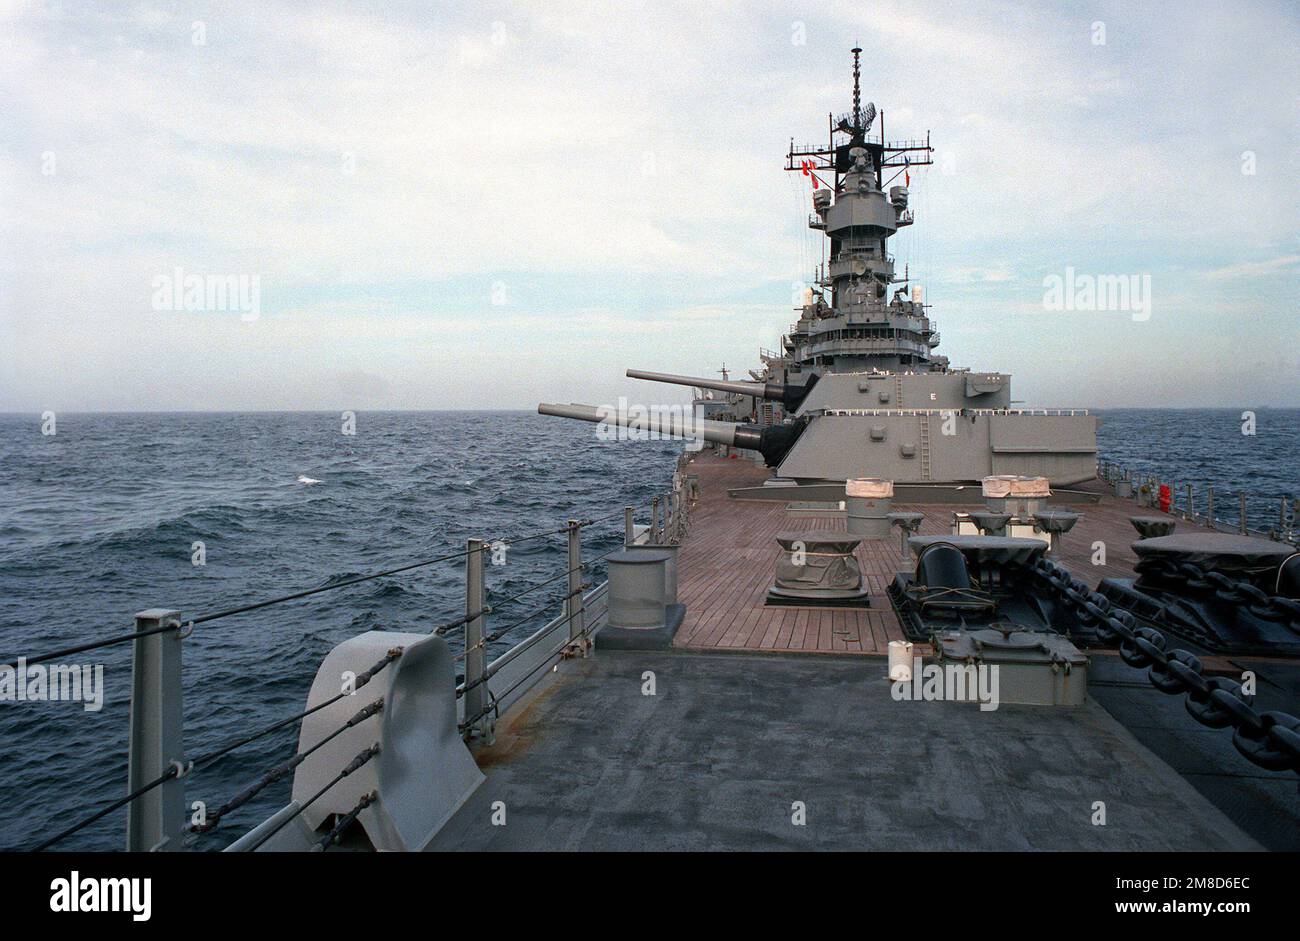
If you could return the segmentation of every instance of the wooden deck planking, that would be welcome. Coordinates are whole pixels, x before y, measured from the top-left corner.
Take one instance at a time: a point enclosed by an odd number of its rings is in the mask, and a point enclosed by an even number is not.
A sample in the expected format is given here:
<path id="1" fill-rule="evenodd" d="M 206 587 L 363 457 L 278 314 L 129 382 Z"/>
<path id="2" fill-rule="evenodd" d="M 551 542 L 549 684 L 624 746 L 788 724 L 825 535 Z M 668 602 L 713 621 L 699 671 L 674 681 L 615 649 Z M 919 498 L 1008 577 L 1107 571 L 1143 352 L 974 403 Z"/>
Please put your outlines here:
<path id="1" fill-rule="evenodd" d="M 911 570 L 912 558 L 901 550 L 897 530 L 885 540 L 864 540 L 856 554 L 870 592 L 870 609 L 839 609 L 767 606 L 765 600 L 779 550 L 774 536 L 781 531 L 845 530 L 844 517 L 791 514 L 783 503 L 731 500 L 728 489 L 759 485 L 771 472 L 744 460 L 721 459 L 708 450 L 694 459 L 688 470 L 700 477 L 700 499 L 691 512 L 691 526 L 678 558 L 679 601 L 686 606 L 686 617 L 673 645 L 696 649 L 886 655 L 888 642 L 905 638 L 885 591 L 897 571 Z M 1082 519 L 1065 538 L 1057 559 L 1093 588 L 1105 577 L 1132 577 L 1136 557 L 1130 546 L 1137 538 L 1128 517 L 1145 512 L 1130 502 L 1103 495 L 1101 503 L 1081 507 Z M 952 512 L 982 508 L 980 503 L 965 506 L 896 504 L 894 509 L 924 512 L 921 535 L 951 533 Z M 1093 565 L 1094 542 L 1105 544 L 1105 565 Z M 1179 520 L 1179 532 L 1204 528 Z"/>

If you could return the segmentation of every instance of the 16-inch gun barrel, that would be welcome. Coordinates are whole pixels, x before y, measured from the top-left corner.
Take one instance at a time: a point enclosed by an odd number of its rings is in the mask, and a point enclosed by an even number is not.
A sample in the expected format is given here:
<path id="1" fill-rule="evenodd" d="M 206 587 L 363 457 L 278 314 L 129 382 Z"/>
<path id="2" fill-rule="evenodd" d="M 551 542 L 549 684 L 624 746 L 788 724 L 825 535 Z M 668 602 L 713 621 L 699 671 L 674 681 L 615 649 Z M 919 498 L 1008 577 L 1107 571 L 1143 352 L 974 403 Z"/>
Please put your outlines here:
<path id="1" fill-rule="evenodd" d="M 695 438 L 725 445 L 746 448 L 757 448 L 758 437 L 755 433 L 745 434 L 745 427 L 734 423 L 695 418 L 689 415 L 655 414 L 643 409 L 625 412 L 613 408 L 574 404 L 558 404 L 542 403 L 537 407 L 540 414 L 568 418 L 678 438 Z"/>
<path id="2" fill-rule="evenodd" d="M 654 414 L 644 409 L 622 412 L 614 408 L 575 404 L 540 403 L 537 410 L 540 414 L 573 419 L 673 437 L 702 440 L 733 447 L 754 450 L 762 454 L 769 467 L 777 465 L 805 427 L 807 419 L 762 428 L 754 426 L 672 414 Z"/>
<path id="3" fill-rule="evenodd" d="M 811 389 L 817 378 L 816 373 L 802 386 L 771 381 L 765 382 L 718 380 L 652 372 L 632 369 L 627 369 L 626 376 L 633 378 L 701 388 L 781 402 L 787 411 L 794 411 Z"/>

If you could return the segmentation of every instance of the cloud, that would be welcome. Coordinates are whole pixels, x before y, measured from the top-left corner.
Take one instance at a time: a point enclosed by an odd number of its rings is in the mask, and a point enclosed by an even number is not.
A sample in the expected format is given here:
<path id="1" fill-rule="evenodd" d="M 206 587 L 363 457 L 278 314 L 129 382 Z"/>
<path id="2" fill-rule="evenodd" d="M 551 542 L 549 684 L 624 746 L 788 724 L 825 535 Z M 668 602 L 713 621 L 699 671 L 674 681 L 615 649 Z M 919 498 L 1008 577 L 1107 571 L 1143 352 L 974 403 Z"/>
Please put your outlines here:
<path id="1" fill-rule="evenodd" d="M 936 276 L 936 280 L 950 284 L 992 283 L 998 283 L 1015 280 L 1017 275 L 1014 270 L 1007 266 L 997 266 L 993 267 L 964 267 L 939 271 Z"/>
<path id="2" fill-rule="evenodd" d="M 789 139 L 821 140 L 827 112 L 848 109 L 849 44 L 863 41 L 865 95 L 877 103 L 889 137 L 921 137 L 932 128 L 938 165 L 911 173 L 917 223 L 890 243 L 945 325 L 943 354 L 980 368 L 960 326 L 983 332 L 1038 287 L 1037 271 L 1181 271 L 1214 281 L 1268 274 L 1256 259 L 1296 257 L 1294 105 L 1274 90 L 1296 86 L 1296 24 L 1278 7 L 1223 10 L 1205 3 L 1171 23 L 1157 12 L 956 4 L 939 11 L 903 3 L 729 6 L 531 3 L 492 8 L 440 1 L 367 8 L 331 3 L 139 4 L 114 8 L 11 6 L 0 39 L 0 87 L 7 127 L 0 160 L 0 407 L 308 407 L 333 401 L 327 376 L 342 376 L 380 407 L 454 398 L 457 407 L 528 407 L 544 378 L 554 399 L 619 387 L 626 356 L 690 373 L 752 363 L 792 320 L 792 287 L 823 259 L 824 239 L 807 230 L 808 186 L 781 171 Z M 266 313 L 250 330 L 221 315 L 163 320 L 147 305 L 152 278 L 177 266 L 203 274 L 260 276 Z M 1031 381 L 1066 383 L 1049 365 L 1057 345 L 1086 349 L 1096 338 L 1067 334 L 1036 338 L 1015 367 Z M 1217 293 L 1189 310 L 1163 342 L 1171 362 L 1230 307 Z M 419 382 L 454 349 L 465 387 L 426 395 Z M 1260 304 L 1294 308 L 1294 287 L 1258 285 Z M 1006 291 L 976 324 L 965 303 Z M 497 281 L 510 287 L 505 310 L 488 300 Z M 1107 45 L 1092 44 L 1092 19 L 1107 21 Z M 499 379 L 475 384 L 468 356 Z M 1084 402 L 1096 385 L 1079 383 L 1069 392 Z M 1249 149 L 1258 172 L 1241 173 Z"/>
<path id="3" fill-rule="evenodd" d="M 1242 262 L 1201 272 L 1198 276 L 1211 281 L 1238 281 L 1246 279 L 1268 277 L 1283 275 L 1293 278 L 1297 273 L 1296 269 L 1300 264 L 1300 255 L 1287 255 L 1260 261 Z"/>

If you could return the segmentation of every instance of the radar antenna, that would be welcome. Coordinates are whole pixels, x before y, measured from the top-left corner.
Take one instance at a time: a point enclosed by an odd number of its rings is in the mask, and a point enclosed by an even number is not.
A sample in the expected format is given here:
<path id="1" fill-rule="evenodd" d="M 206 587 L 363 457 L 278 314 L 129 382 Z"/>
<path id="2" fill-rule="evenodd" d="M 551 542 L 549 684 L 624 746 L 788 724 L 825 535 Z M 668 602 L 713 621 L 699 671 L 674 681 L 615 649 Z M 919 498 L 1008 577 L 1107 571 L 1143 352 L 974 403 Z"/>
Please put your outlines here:
<path id="1" fill-rule="evenodd" d="M 862 126 L 861 98 L 860 93 L 860 60 L 861 48 L 856 46 L 851 50 L 853 57 L 853 124 L 856 128 Z"/>
<path id="2" fill-rule="evenodd" d="M 833 190 L 838 193 L 844 176 L 853 166 L 851 151 L 854 147 L 864 147 L 870 154 L 878 185 L 883 182 L 882 172 L 891 169 L 907 170 L 931 164 L 933 151 L 928 132 L 926 138 L 889 142 L 884 137 L 883 120 L 878 140 L 868 140 L 866 135 L 878 114 L 875 104 L 869 101 L 863 107 L 860 87 L 862 47 L 856 45 L 851 51 L 853 55 L 853 111 L 840 116 L 828 115 L 829 139 L 826 146 L 796 145 L 792 139 L 785 167 L 787 171 L 804 173 L 825 172 L 834 174 Z M 835 135 L 847 135 L 848 141 L 838 142 Z"/>
<path id="3" fill-rule="evenodd" d="M 864 108 L 861 101 L 860 80 L 860 63 L 861 47 L 854 47 L 851 51 L 853 55 L 853 95 L 852 110 L 839 118 L 838 129 L 855 138 L 861 139 L 865 137 L 877 114 L 874 103 L 868 102 Z"/>

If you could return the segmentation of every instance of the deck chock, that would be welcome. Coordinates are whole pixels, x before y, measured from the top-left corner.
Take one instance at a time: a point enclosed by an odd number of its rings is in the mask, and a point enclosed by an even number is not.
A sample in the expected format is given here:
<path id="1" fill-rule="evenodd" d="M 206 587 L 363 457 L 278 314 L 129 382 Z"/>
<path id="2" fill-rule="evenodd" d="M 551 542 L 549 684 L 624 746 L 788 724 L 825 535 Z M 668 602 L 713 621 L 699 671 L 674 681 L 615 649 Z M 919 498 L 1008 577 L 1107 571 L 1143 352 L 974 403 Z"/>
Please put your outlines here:
<path id="1" fill-rule="evenodd" d="M 372 793 L 377 797 L 355 820 L 370 846 L 379 851 L 423 850 L 485 779 L 461 737 L 458 724 L 453 653 L 442 636 L 418 633 L 370 631 L 339 643 L 323 660 L 307 698 L 308 708 L 326 704 L 302 720 L 298 753 L 311 755 L 294 772 L 291 804 L 230 846 L 227 851 L 302 851 L 309 850 L 327 826 L 356 807 L 363 796 Z M 353 696 L 339 697 L 341 677 L 359 674 L 393 649 L 402 654 Z M 346 777 L 328 784 L 363 751 L 378 744 L 377 758 L 353 769 Z M 382 699 L 383 709 L 354 725 L 348 725 L 362 705 Z"/>
<path id="2" fill-rule="evenodd" d="M 607 625 L 600 630 L 596 636 L 596 649 L 615 650 L 660 650 L 670 648 L 676 633 L 684 621 L 686 607 L 681 604 L 670 604 L 665 606 L 665 622 L 661 626 L 650 628 L 623 628 Z"/>

